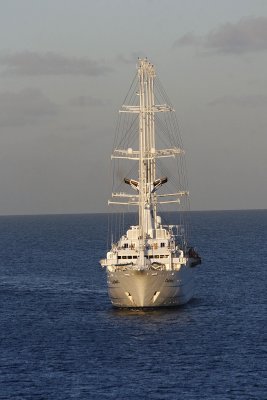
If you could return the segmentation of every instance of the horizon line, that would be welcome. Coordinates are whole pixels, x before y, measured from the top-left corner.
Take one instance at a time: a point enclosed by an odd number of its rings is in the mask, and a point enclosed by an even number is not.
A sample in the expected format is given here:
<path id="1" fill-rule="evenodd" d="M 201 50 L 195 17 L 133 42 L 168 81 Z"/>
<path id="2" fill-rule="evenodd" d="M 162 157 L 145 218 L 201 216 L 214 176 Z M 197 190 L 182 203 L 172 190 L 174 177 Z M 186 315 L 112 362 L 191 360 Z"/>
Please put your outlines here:
<path id="1" fill-rule="evenodd" d="M 0 217 L 8 217 L 39 216 L 57 216 L 78 215 L 94 215 L 117 214 L 121 214 L 124 212 L 70 212 L 49 212 L 45 213 L 29 213 L 23 214 L 17 213 L 19 214 L 0 214 Z M 187 212 L 185 213 L 204 212 L 202 213 L 209 212 L 223 212 L 244 211 L 267 211 L 267 208 L 244 208 L 240 209 L 219 209 L 201 210 L 197 210 L 175 211 L 163 211 L 163 213 L 169 212 L 174 213 Z M 134 211 L 128 211 L 123 213 L 128 214 L 135 213 Z"/>

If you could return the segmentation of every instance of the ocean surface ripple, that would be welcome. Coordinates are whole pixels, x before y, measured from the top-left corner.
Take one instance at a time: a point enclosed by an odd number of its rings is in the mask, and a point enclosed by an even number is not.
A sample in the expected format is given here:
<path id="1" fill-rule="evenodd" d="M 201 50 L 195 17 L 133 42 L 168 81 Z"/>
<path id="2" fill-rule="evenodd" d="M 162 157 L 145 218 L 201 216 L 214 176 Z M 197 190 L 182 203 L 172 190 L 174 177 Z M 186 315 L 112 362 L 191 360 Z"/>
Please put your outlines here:
<path id="1" fill-rule="evenodd" d="M 145 311 L 131 310 L 119 310 L 112 308 L 107 296 L 105 274 L 97 262 L 106 253 L 107 215 L 9 216 L 0 218 L 0 345 L 0 400 L 128 399 L 209 400 L 225 399 L 260 400 L 266 399 L 267 387 L 266 346 L 266 309 L 267 211 L 246 211 L 192 212 L 193 242 L 202 256 L 203 264 L 195 270 L 195 296 L 186 306 L 176 308 Z"/>

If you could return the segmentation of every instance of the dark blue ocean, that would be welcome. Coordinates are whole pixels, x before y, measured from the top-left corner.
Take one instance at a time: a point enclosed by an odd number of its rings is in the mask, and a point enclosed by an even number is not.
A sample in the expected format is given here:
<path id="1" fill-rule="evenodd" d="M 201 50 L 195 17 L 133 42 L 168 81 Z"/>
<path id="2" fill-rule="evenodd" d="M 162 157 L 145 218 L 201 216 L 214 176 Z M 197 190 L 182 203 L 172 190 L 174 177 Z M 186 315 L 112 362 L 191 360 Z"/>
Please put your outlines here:
<path id="1" fill-rule="evenodd" d="M 111 305 L 107 296 L 105 274 L 97 262 L 105 255 L 107 244 L 107 215 L 14 216 L 0 217 L 0 400 L 6 400 L 131 399 L 209 400 L 224 399 L 243 400 L 263 400 L 267 399 L 266 334 L 267 211 L 254 211 L 191 212 L 192 241 L 202 255 L 203 264 L 195 270 L 195 297 L 186 305 L 178 308 L 143 311 L 115 310 Z"/>

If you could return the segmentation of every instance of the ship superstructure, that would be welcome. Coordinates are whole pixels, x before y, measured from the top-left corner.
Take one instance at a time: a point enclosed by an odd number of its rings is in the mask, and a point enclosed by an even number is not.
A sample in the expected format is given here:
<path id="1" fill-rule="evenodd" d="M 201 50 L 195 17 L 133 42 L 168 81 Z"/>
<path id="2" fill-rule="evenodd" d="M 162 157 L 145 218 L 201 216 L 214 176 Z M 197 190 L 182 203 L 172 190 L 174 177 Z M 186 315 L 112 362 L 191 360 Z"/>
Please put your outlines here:
<path id="1" fill-rule="evenodd" d="M 159 175 L 158 162 L 162 159 L 183 157 L 184 151 L 173 139 L 174 146 L 157 148 L 156 132 L 157 113 L 174 113 L 171 105 L 157 103 L 154 91 L 154 84 L 156 75 L 154 66 L 146 59 L 139 59 L 137 78 L 137 90 L 135 94 L 138 100 L 137 104 L 122 106 L 120 113 L 135 114 L 137 142 L 135 147 L 115 148 L 111 159 L 129 161 L 137 166 L 137 176 L 125 176 L 122 180 L 124 186 L 130 188 L 127 192 L 123 190 L 113 192 L 109 204 L 128 206 L 136 206 L 138 210 L 138 224 L 130 226 L 128 230 L 118 240 L 113 242 L 105 258 L 100 261 L 101 265 L 106 268 L 109 295 L 113 305 L 119 307 L 152 307 L 177 305 L 186 303 L 193 295 L 192 267 L 200 263 L 201 259 L 193 248 L 189 248 L 185 234 L 185 229 L 182 224 L 164 225 L 157 209 L 163 205 L 181 205 L 181 199 L 189 195 L 188 191 L 179 184 L 173 192 L 160 191 L 172 177 Z M 125 135 L 129 137 L 129 132 L 134 131 L 134 124 L 130 124 L 126 129 Z M 167 135 L 171 139 L 175 137 L 172 131 L 173 126 L 167 127 Z M 120 144 L 125 144 L 126 140 L 121 140 Z"/>

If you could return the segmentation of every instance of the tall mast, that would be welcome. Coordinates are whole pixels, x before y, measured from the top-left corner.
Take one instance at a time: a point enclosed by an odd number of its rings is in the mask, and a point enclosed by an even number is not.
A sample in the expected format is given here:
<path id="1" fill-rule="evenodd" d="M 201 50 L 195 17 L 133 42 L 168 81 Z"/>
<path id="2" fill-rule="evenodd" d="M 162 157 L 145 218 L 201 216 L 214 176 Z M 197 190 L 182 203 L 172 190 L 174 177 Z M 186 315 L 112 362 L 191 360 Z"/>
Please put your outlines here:
<path id="1" fill-rule="evenodd" d="M 151 157 L 152 149 L 155 149 L 154 113 L 153 109 L 154 101 L 154 94 L 153 89 L 154 85 L 155 71 L 153 65 L 148 62 L 147 59 L 139 60 L 138 77 L 139 75 L 139 147 L 139 216 L 140 238 L 142 243 L 146 235 L 155 227 L 151 225 L 153 220 L 151 205 L 151 189 L 152 185 L 155 180 L 155 158 Z M 142 247 L 143 243 L 139 246 Z"/>

